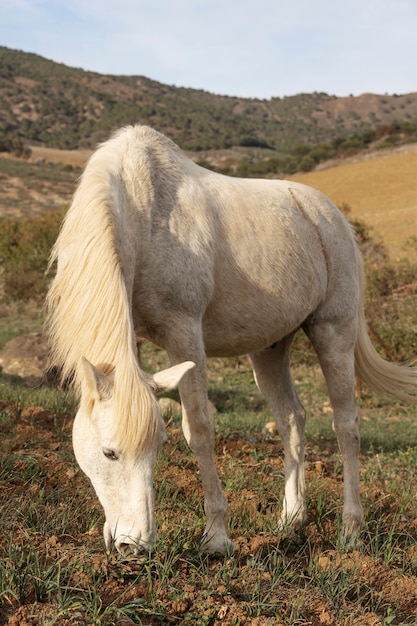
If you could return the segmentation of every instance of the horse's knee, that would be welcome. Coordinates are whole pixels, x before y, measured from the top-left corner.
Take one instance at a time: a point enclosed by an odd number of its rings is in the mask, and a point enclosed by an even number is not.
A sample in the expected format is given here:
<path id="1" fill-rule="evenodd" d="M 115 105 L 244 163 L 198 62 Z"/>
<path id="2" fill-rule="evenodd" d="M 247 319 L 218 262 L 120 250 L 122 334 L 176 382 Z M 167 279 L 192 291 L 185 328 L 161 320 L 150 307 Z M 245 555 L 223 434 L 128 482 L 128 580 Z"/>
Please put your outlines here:
<path id="1" fill-rule="evenodd" d="M 333 424 L 341 451 L 349 451 L 358 449 L 360 444 L 360 417 L 357 413 L 352 419 L 342 419 L 335 417 L 333 421 Z"/>
<path id="2" fill-rule="evenodd" d="M 182 428 L 185 439 L 193 452 L 196 456 L 209 450 L 213 450 L 215 441 L 214 436 L 214 431 L 212 423 L 208 416 L 200 413 L 191 417 L 189 415 L 183 416 L 182 423 Z"/>

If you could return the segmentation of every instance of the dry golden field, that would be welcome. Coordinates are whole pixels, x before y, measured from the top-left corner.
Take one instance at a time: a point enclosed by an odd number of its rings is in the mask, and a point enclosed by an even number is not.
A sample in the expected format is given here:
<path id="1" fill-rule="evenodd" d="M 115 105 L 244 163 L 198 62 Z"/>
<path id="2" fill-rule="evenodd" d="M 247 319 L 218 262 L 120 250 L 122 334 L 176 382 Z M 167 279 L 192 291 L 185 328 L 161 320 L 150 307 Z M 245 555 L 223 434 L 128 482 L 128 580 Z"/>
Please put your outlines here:
<path id="1" fill-rule="evenodd" d="M 324 193 L 339 206 L 345 203 L 350 207 L 352 217 L 359 218 L 373 228 L 373 234 L 384 241 L 391 258 L 394 260 L 406 255 L 417 258 L 417 144 L 411 144 L 385 152 L 374 152 L 366 157 L 352 158 L 334 166 L 312 172 L 293 175 L 292 179 L 315 187 Z"/>

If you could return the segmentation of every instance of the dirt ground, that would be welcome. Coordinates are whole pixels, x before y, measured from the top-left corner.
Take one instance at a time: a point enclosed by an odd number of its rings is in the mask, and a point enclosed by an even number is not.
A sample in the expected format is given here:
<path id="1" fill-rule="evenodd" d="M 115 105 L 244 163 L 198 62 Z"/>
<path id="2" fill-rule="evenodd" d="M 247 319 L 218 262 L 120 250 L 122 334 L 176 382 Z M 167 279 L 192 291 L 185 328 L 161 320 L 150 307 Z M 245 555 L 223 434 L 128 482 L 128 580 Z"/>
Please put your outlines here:
<path id="1" fill-rule="evenodd" d="M 13 535 L 13 549 L 23 551 L 31 545 L 45 569 L 59 567 L 73 572 L 66 586 L 86 592 L 93 586 L 103 607 L 119 602 L 140 601 L 145 606 L 159 607 L 160 611 L 145 610 L 139 622 L 126 617 L 109 621 L 88 621 L 81 608 L 60 619 L 56 591 L 38 600 L 34 591 L 23 589 L 21 602 L 3 589 L 0 607 L 0 623 L 12 626 L 33 626 L 41 624 L 117 624 L 121 626 L 175 624 L 255 625 L 292 624 L 369 626 L 416 623 L 417 601 L 417 576 L 404 575 L 398 563 L 377 558 L 368 549 L 346 553 L 334 550 L 311 519 L 307 529 L 308 542 L 283 545 L 274 533 L 260 530 L 275 503 L 262 500 L 257 480 L 235 493 L 229 494 L 232 516 L 244 509 L 253 521 L 253 528 L 234 530 L 235 555 L 227 559 L 209 558 L 203 563 L 210 588 L 204 588 L 201 562 L 184 543 L 164 580 L 162 570 L 133 561 L 123 561 L 105 552 L 101 535 L 101 513 L 94 494 L 74 462 L 70 440 L 72 416 L 35 407 L 22 409 L 19 416 L 3 423 L 2 454 L 13 455 L 16 471 L 8 480 L 2 475 L 1 505 L 23 510 Z M 277 436 L 253 442 L 232 436 L 218 439 L 216 446 L 220 475 L 224 476 L 240 463 L 244 471 L 261 473 L 262 491 L 273 487 L 277 474 L 282 475 L 282 447 Z M 171 428 L 163 462 L 157 472 L 158 483 L 176 483 L 176 500 L 159 518 L 163 533 L 165 525 L 180 529 L 187 536 L 187 524 L 180 502 L 195 492 L 200 495 L 194 460 L 184 455 L 179 428 Z M 325 482 L 326 498 L 341 490 L 341 479 L 333 470 L 333 451 L 327 445 L 321 449 L 316 446 L 308 449 L 307 479 Z M 83 521 L 73 519 L 66 534 L 48 534 L 44 517 L 66 514 L 70 515 L 75 500 L 68 501 L 52 494 L 65 493 L 69 485 L 86 510 L 95 510 L 99 522 L 88 529 Z M 35 525 L 25 510 L 28 497 L 38 497 L 40 492 L 47 503 Z M 279 551 L 289 571 L 277 588 L 267 589 L 274 577 L 273 561 Z M 417 568 L 416 539 L 400 548 L 399 558 L 414 562 Z M 417 537 L 417 522 L 403 518 L 396 530 Z M 329 601 L 329 587 L 339 585 L 345 611 L 351 617 L 341 618 L 341 600 Z M 383 527 L 388 529 L 395 516 L 395 506 L 384 507 Z M 259 601 L 261 591 L 269 599 L 268 608 L 257 612 L 251 606 Z M 0 540 L 1 555 L 7 554 L 10 539 L 4 528 Z M 28 480 L 28 466 L 35 459 L 40 479 Z M 355 584 L 346 591 L 339 581 L 353 572 Z M 324 585 L 322 592 L 309 587 L 313 576 Z M 16 406 L 0 405 L 2 414 L 16 414 Z M 193 529 L 189 542 L 198 546 L 200 531 Z M 375 484 L 374 499 L 383 497 L 381 485 Z M 329 521 L 323 534 L 335 532 Z M 300 615 L 291 619 L 297 605 Z M 378 605 L 382 611 L 371 610 Z M 314 575 L 310 570 L 314 562 Z"/>
<path id="2" fill-rule="evenodd" d="M 33 162 L 45 162 L 60 163 L 66 165 L 71 165 L 84 168 L 93 151 L 90 150 L 61 150 L 38 146 L 30 146 L 31 156 L 30 160 Z"/>

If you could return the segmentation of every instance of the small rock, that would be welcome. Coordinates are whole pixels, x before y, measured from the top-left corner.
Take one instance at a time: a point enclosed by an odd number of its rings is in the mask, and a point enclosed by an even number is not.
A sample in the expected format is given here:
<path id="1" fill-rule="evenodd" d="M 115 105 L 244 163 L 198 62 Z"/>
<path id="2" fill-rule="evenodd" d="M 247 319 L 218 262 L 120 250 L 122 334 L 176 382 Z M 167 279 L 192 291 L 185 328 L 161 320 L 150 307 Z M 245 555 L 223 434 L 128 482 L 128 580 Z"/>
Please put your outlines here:
<path id="1" fill-rule="evenodd" d="M 0 366 L 5 374 L 11 376 L 17 376 L 21 378 L 28 384 L 34 387 L 43 381 L 48 360 L 48 348 L 46 338 L 40 333 L 33 333 L 12 339 L 6 344 L 0 354 Z"/>
<path id="2" fill-rule="evenodd" d="M 323 403 L 322 412 L 324 415 L 333 415 L 333 410 L 329 402 L 327 401 Z"/>
<path id="3" fill-rule="evenodd" d="M 314 469 L 316 473 L 317 474 L 321 476 L 325 475 L 327 473 L 326 464 L 321 461 L 315 461 L 314 464 Z"/>

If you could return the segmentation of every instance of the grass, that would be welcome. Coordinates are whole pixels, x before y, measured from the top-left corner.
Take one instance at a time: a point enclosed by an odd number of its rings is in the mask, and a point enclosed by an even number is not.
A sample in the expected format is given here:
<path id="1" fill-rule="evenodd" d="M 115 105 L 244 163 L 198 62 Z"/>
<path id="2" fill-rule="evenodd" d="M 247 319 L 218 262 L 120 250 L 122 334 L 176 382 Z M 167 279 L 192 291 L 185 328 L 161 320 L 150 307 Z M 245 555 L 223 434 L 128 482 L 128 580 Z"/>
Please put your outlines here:
<path id="1" fill-rule="evenodd" d="M 61 393 L 47 389 L 31 390 L 0 374 L 0 426 L 2 430 L 0 470 L 0 623 L 16 623 L 97 625 L 162 624 L 256 624 L 335 624 L 357 626 L 361 624 L 415 624 L 417 604 L 417 504 L 415 498 L 417 447 L 413 410 L 366 393 L 361 401 L 363 415 L 362 460 L 362 487 L 366 521 L 361 551 L 342 552 L 337 549 L 342 501 L 342 467 L 329 416 L 322 413 L 327 398 L 318 367 L 296 366 L 294 374 L 301 397 L 308 408 L 306 463 L 309 511 L 308 525 L 298 537 L 286 538 L 275 534 L 283 487 L 282 445 L 278 437 L 263 430 L 271 415 L 256 390 L 245 358 L 210 361 L 210 395 L 219 410 L 215 419 L 218 467 L 231 506 L 230 525 L 237 552 L 232 556 L 206 556 L 198 550 L 203 524 L 202 492 L 195 460 L 181 436 L 179 418 L 173 417 L 168 428 L 169 440 L 158 460 L 155 473 L 156 511 L 159 539 L 154 551 L 143 563 L 105 551 L 101 534 L 102 512 L 91 486 L 77 467 L 71 449 L 71 424 L 75 402 Z M 165 355 L 146 346 L 145 362 L 150 370 L 165 364 Z"/>
<path id="2" fill-rule="evenodd" d="M 33 163 L 22 160 L 0 158 L 0 201 L 2 217 L 23 216 L 38 214 L 46 210 L 55 210 L 69 204 L 69 200 L 75 188 L 75 182 L 82 171 L 66 165 L 46 163 Z"/>
<path id="3" fill-rule="evenodd" d="M 10 302 L 6 303 L 0 299 L 0 350 L 2 350 L 8 341 L 16 337 L 23 335 L 42 331 L 43 323 L 43 318 L 40 311 L 40 307 L 38 303 L 33 301 L 23 302 Z"/>

